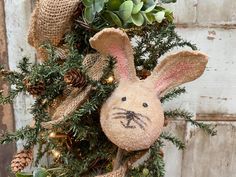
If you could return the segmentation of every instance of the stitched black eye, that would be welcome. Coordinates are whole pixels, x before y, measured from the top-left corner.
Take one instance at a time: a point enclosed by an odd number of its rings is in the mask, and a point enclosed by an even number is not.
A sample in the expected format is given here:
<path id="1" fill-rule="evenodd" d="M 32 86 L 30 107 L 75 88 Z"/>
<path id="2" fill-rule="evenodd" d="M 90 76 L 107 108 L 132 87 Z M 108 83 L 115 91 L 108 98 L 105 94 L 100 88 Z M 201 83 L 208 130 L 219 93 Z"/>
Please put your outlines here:
<path id="1" fill-rule="evenodd" d="M 121 101 L 122 99 L 122 101 L 126 101 L 126 97 L 122 97 Z"/>
<path id="2" fill-rule="evenodd" d="M 143 107 L 146 107 L 144 108 L 148 107 L 148 104 L 147 103 L 143 103 Z"/>

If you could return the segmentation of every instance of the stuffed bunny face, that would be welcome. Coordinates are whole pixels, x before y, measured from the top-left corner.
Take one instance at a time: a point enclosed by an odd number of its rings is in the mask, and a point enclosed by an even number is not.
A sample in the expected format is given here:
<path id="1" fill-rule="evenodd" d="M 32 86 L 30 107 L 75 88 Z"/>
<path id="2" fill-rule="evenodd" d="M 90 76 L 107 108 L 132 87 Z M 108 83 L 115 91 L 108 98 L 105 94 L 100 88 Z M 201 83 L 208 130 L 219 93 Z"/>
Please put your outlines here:
<path id="1" fill-rule="evenodd" d="M 149 148 L 158 138 L 163 128 L 164 119 L 164 115 L 159 98 L 168 90 L 183 83 L 191 81 L 199 77 L 204 71 L 207 61 L 207 56 L 199 52 L 191 52 L 185 51 L 174 54 L 167 57 L 155 68 L 151 76 L 150 76 L 145 80 L 139 80 L 136 76 L 134 64 L 133 51 L 128 37 L 122 30 L 111 28 L 107 28 L 96 34 L 90 41 L 91 46 L 104 55 L 110 55 L 116 58 L 117 63 L 115 70 L 115 77 L 120 82 L 118 86 L 110 97 L 102 107 L 100 120 L 103 131 L 110 140 L 119 147 L 128 151 L 140 150 Z"/>
<path id="2" fill-rule="evenodd" d="M 125 80 L 122 80 L 119 85 L 110 97 L 103 106 L 101 112 L 101 125 L 105 133 L 111 141 L 123 149 L 129 150 L 134 150 L 145 149 L 149 147 L 154 142 L 161 132 L 163 127 L 164 119 L 163 111 L 159 100 L 156 95 L 154 90 L 148 87 L 145 82 L 141 81 L 133 82 Z"/>

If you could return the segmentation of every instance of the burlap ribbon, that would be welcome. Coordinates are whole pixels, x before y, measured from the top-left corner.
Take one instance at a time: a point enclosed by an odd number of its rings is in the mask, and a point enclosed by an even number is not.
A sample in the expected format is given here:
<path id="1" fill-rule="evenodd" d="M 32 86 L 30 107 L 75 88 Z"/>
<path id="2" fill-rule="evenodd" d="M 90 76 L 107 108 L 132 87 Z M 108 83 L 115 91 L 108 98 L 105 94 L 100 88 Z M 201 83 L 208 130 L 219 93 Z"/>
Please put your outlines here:
<path id="1" fill-rule="evenodd" d="M 65 119 L 63 118 L 68 116 L 72 113 L 86 101 L 88 97 L 92 90 L 92 86 L 88 84 L 85 88 L 79 89 L 75 88 L 71 90 L 71 92 L 63 101 L 58 104 L 59 106 L 55 108 L 54 106 L 52 109 L 55 109 L 52 116 L 52 121 L 42 123 L 42 126 L 49 129 L 54 125 L 59 123 Z M 86 72 L 90 79 L 97 81 L 99 81 L 103 75 L 103 70 L 107 67 L 108 63 L 107 57 L 103 56 L 99 54 L 88 54 L 85 58 L 83 62 L 84 67 L 86 68 Z"/>
<path id="2" fill-rule="evenodd" d="M 70 31 L 72 24 L 72 17 L 80 2 L 80 0 L 39 0 L 36 4 L 35 8 L 32 14 L 30 24 L 28 36 L 28 40 L 29 44 L 36 48 L 38 55 L 39 58 L 45 60 L 47 57 L 45 50 L 40 47 L 44 42 L 48 41 L 53 45 L 58 47 L 62 39 L 66 32 Z"/>

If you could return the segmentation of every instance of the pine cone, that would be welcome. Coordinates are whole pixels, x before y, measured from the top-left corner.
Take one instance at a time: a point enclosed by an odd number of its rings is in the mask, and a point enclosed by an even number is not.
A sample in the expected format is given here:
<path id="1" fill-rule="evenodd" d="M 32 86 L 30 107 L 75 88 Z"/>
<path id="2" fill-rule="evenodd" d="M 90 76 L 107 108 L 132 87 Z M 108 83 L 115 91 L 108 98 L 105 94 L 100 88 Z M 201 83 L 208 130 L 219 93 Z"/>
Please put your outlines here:
<path id="1" fill-rule="evenodd" d="M 26 89 L 31 95 L 36 96 L 41 95 L 45 90 L 45 86 L 46 88 L 44 81 L 39 81 L 38 83 L 34 84 L 34 85 L 30 83 L 28 79 L 25 79 L 24 82 L 25 87 L 26 85 Z"/>
<path id="2" fill-rule="evenodd" d="M 138 76 L 141 80 L 145 79 L 152 74 L 151 73 L 149 70 L 143 69 L 142 70 L 138 70 L 137 74 Z"/>
<path id="3" fill-rule="evenodd" d="M 26 167 L 32 162 L 33 157 L 32 150 L 23 150 L 19 152 L 14 156 L 12 161 L 11 162 L 11 170 L 15 173 L 16 173 L 23 170 Z"/>
<path id="4" fill-rule="evenodd" d="M 84 85 L 85 87 L 86 81 L 84 77 L 81 72 L 75 69 L 72 69 L 68 71 L 64 76 L 64 80 L 66 83 L 66 84 L 71 86 L 74 87 L 82 88 Z"/>

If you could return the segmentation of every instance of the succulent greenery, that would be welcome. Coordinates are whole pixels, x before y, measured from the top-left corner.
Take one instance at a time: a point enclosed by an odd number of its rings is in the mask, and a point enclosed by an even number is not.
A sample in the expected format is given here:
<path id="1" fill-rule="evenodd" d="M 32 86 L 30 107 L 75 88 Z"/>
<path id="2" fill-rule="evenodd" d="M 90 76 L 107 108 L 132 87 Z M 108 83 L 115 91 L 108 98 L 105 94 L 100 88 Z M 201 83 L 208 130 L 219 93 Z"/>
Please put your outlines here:
<path id="1" fill-rule="evenodd" d="M 141 26 L 147 24 L 151 24 L 155 22 L 161 23 L 165 19 L 170 22 L 173 22 L 173 17 L 172 12 L 160 6 L 160 4 L 153 0 L 98 0 L 82 0 L 83 4 L 85 7 L 83 14 L 84 19 L 87 23 L 92 24 L 97 15 L 104 19 L 108 24 L 120 27 L 124 27 Z"/>

